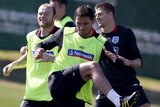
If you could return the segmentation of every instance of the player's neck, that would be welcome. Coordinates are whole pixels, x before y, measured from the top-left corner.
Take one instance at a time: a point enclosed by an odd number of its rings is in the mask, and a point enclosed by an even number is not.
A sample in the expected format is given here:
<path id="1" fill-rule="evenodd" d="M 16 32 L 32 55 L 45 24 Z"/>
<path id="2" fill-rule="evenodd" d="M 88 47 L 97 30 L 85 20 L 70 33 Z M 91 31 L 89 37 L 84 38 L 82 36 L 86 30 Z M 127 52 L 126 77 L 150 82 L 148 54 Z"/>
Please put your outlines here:
<path id="1" fill-rule="evenodd" d="M 49 36 L 48 35 L 52 30 L 54 26 L 49 26 L 51 27 L 40 28 L 41 32 L 40 36 L 43 37 Z"/>
<path id="2" fill-rule="evenodd" d="M 62 19 L 63 19 L 66 14 L 65 11 L 60 14 L 59 15 L 55 20 L 58 21 Z"/>
<path id="3" fill-rule="evenodd" d="M 104 33 L 109 33 L 113 31 L 116 25 L 115 23 L 111 23 L 106 26 L 101 28 L 101 31 Z"/>

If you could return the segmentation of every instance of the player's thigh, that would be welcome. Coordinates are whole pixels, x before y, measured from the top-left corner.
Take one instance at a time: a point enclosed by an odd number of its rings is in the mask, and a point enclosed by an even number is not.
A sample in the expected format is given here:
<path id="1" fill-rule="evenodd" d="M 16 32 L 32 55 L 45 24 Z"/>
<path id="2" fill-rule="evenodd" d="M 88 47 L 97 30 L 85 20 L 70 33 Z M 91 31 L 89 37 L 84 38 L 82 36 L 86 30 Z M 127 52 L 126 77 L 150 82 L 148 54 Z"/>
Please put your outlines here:
<path id="1" fill-rule="evenodd" d="M 87 81 L 91 79 L 93 74 L 98 73 L 100 73 L 101 72 L 102 74 L 101 69 L 98 63 L 94 61 L 88 61 L 90 62 L 81 63 L 79 67 L 80 68 L 80 72 L 81 76 L 83 79 L 83 80 Z"/>
<path id="2" fill-rule="evenodd" d="M 80 88 L 85 84 L 85 82 L 81 77 L 79 70 L 79 65 L 75 65 L 75 66 L 70 67 L 61 71 L 52 73 L 49 77 L 49 87 L 51 94 L 54 99 L 54 97 L 58 98 L 58 99 L 62 97 L 67 99 L 68 98 L 75 97 L 75 95 Z"/>

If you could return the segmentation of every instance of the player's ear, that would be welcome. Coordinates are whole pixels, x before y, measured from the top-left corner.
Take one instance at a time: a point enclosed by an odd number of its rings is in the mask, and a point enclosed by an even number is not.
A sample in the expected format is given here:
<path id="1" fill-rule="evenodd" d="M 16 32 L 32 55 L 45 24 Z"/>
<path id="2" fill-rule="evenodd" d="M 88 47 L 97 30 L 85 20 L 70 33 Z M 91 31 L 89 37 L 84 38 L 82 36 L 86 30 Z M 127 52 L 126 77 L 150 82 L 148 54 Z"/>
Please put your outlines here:
<path id="1" fill-rule="evenodd" d="M 94 17 L 92 20 L 92 26 L 94 24 L 96 20 L 95 19 Z"/>
<path id="2" fill-rule="evenodd" d="M 62 3 L 61 8 L 63 8 L 63 10 L 66 10 L 66 6 L 67 5 L 63 4 Z"/>
<path id="3" fill-rule="evenodd" d="M 108 14 L 110 14 L 108 15 L 114 17 L 113 12 L 109 12 Z"/>

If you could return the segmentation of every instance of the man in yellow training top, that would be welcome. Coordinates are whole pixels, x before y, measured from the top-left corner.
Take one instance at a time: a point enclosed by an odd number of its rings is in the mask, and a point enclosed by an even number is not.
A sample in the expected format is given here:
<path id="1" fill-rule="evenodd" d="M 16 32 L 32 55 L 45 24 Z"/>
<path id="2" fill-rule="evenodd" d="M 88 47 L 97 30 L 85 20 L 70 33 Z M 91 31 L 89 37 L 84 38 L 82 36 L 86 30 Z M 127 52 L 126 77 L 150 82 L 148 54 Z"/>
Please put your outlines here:
<path id="1" fill-rule="evenodd" d="M 52 37 L 45 41 L 39 44 L 38 45 L 37 53 L 35 57 L 36 59 L 43 58 L 43 54 L 44 50 L 50 49 L 56 46 L 59 46 L 60 50 L 59 54 L 55 58 L 49 77 L 49 86 L 50 92 L 54 100 L 61 105 L 65 105 L 65 107 L 84 107 L 86 103 L 92 104 L 92 81 L 94 86 L 98 89 L 109 99 L 118 107 L 131 107 L 135 105 L 138 97 L 138 92 L 134 92 L 125 102 L 124 98 L 117 94 L 112 88 L 110 84 L 105 76 L 102 71 L 98 63 L 99 61 L 104 60 L 108 61 L 116 66 L 118 65 L 120 69 L 123 69 L 123 63 L 114 53 L 113 49 L 109 42 L 103 36 L 96 33 L 94 29 L 92 29 L 92 25 L 94 21 L 94 13 L 92 9 L 87 5 L 82 5 L 76 9 L 74 16 L 76 25 L 76 27 L 65 27 L 56 32 Z M 103 47 L 105 47 L 104 49 L 103 51 Z M 122 66 L 119 66 L 121 64 Z"/>
<path id="2" fill-rule="evenodd" d="M 44 55 L 47 56 L 47 59 L 43 59 L 43 61 L 50 61 L 48 62 L 41 62 L 34 60 L 34 56 L 36 48 L 36 45 L 41 42 L 52 36 L 59 28 L 58 29 L 55 25 L 54 27 L 54 22 L 56 13 L 55 8 L 51 5 L 47 3 L 46 3 L 44 4 L 43 4 L 39 7 L 37 17 L 40 28 L 39 28 L 28 33 L 26 37 L 27 39 L 27 48 L 28 48 L 24 55 L 23 55 L 17 60 L 9 64 L 3 68 L 3 72 L 5 76 L 9 76 L 11 72 L 15 69 L 18 69 L 26 67 L 26 82 L 25 93 L 24 98 L 20 107 L 52 107 L 56 106 L 52 100 L 48 87 L 48 76 L 50 69 L 51 71 L 53 60 L 53 55 L 56 55 L 58 52 L 58 47 L 51 48 L 51 49 L 46 51 Z"/>
<path id="3" fill-rule="evenodd" d="M 50 0 L 50 4 L 54 7 L 55 7 L 56 11 L 56 18 L 54 23 L 55 25 L 56 26 L 60 28 L 67 27 L 74 27 L 75 25 L 72 18 L 66 14 L 67 6 L 67 0 Z"/>

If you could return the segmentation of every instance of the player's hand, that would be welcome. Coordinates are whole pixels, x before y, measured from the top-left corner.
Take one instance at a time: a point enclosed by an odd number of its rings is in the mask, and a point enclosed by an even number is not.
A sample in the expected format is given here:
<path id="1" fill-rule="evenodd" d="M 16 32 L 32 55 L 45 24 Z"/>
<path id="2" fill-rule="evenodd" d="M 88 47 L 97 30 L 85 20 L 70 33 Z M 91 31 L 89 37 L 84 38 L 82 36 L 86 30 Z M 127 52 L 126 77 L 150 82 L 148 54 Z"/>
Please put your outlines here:
<path id="1" fill-rule="evenodd" d="M 13 63 L 9 64 L 3 68 L 3 73 L 5 77 L 6 75 L 6 77 L 10 75 L 10 74 L 13 69 L 12 65 L 13 67 L 13 65 L 11 64 Z"/>
<path id="2" fill-rule="evenodd" d="M 121 59 L 127 67 L 128 66 L 130 65 L 129 61 L 130 62 L 129 60 L 119 55 L 117 55 L 119 59 Z"/>
<path id="3" fill-rule="evenodd" d="M 54 62 L 55 57 L 52 55 L 48 55 L 47 53 L 43 53 L 42 58 L 38 59 L 39 62 Z"/>
<path id="4" fill-rule="evenodd" d="M 106 55 L 114 62 L 116 61 L 117 57 L 115 54 L 109 51 L 104 47 L 103 48 L 103 49 Z"/>
<path id="5" fill-rule="evenodd" d="M 43 57 L 44 49 L 42 48 L 38 48 L 35 53 L 34 57 L 36 60 L 44 58 Z"/>

